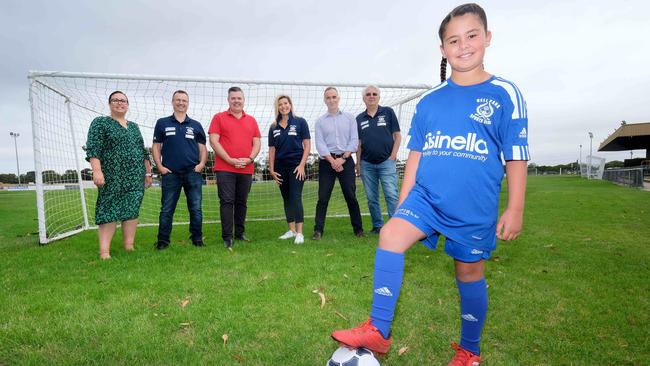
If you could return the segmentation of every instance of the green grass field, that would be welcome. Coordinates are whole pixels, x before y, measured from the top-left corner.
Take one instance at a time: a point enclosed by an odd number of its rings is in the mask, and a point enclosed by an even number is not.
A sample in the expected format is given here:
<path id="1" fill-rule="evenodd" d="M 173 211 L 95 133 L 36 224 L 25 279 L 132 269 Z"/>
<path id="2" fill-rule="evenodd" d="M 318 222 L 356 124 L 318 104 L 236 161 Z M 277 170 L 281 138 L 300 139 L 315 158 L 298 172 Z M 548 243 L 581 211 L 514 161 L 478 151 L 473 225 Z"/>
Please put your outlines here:
<path id="1" fill-rule="evenodd" d="M 156 227 L 140 227 L 133 254 L 120 249 L 120 232 L 113 241 L 112 261 L 98 261 L 95 230 L 39 247 L 34 192 L 0 192 L 0 364 L 122 364 L 303 365 L 323 365 L 337 346 L 328 336 L 331 330 L 355 325 L 368 317 L 372 287 L 372 267 L 376 238 L 355 239 L 347 218 L 328 219 L 324 240 L 299 246 L 274 239 L 286 229 L 282 221 L 249 223 L 246 233 L 255 240 L 227 252 L 217 238 L 217 224 L 204 226 L 207 248 L 195 248 L 188 242 L 187 226 L 174 226 L 172 247 L 162 252 L 153 251 Z M 650 365 L 650 193 L 574 177 L 529 177 L 524 232 L 517 242 L 500 243 L 486 270 L 490 294 L 490 308 L 483 337 L 483 365 Z M 432 252 L 417 244 L 407 253 L 404 283 L 393 329 L 394 346 L 381 365 L 445 365 L 452 353 L 448 342 L 458 340 L 458 299 L 454 281 L 452 261 L 442 251 Z M 314 290 L 322 291 L 327 299 L 324 308 Z M 409 349 L 400 356 L 397 351 L 404 346 Z M 310 229 L 314 221 L 304 223 Z"/>

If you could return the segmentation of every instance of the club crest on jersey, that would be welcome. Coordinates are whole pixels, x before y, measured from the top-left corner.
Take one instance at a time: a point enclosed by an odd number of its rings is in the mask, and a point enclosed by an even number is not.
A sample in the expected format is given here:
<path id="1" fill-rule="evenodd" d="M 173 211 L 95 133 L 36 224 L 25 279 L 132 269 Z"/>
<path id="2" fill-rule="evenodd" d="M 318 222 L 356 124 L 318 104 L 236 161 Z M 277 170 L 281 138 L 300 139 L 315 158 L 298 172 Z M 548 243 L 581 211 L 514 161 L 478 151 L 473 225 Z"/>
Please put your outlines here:
<path id="1" fill-rule="evenodd" d="M 479 98 L 475 101 L 479 104 L 477 105 L 475 113 L 470 114 L 470 118 L 475 121 L 479 123 L 487 125 L 491 125 L 492 123 L 490 118 L 494 114 L 494 110 L 500 108 L 500 104 L 493 100 L 486 98 Z"/>

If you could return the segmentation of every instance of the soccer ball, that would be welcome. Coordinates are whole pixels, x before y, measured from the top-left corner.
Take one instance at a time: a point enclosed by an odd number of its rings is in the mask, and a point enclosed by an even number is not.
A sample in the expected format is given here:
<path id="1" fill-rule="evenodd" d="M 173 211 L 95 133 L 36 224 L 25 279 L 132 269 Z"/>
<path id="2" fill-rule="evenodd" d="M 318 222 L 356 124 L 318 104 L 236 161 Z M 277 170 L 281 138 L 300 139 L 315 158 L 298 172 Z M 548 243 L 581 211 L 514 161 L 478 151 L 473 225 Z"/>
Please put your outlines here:
<path id="1" fill-rule="evenodd" d="M 351 349 L 344 347 L 339 347 L 333 354 L 326 366 L 380 366 L 380 364 L 371 351 L 365 348 Z"/>

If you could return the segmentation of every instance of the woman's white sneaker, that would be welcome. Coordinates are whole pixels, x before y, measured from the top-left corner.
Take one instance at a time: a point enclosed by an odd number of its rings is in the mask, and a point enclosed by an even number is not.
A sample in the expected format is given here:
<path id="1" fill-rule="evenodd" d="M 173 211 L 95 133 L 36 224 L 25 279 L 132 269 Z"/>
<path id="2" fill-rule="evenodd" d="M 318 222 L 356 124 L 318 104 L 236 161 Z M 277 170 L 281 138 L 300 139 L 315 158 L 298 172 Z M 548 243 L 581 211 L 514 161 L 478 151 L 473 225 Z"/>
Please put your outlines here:
<path id="1" fill-rule="evenodd" d="M 296 233 L 290 230 L 289 230 L 278 238 L 279 239 L 284 240 L 292 238 L 296 236 Z"/>
<path id="2" fill-rule="evenodd" d="M 300 233 L 297 233 L 295 237 L 294 244 L 303 244 L 304 242 L 304 235 Z"/>

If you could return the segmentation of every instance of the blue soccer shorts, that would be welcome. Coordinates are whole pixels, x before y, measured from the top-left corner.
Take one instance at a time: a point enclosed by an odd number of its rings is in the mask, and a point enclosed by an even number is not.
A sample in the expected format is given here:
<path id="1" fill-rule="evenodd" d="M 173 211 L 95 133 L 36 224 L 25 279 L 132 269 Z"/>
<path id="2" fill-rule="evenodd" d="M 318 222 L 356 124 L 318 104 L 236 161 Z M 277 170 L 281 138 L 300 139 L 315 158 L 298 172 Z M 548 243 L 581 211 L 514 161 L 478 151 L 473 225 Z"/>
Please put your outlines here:
<path id="1" fill-rule="evenodd" d="M 436 221 L 434 217 L 435 212 L 432 208 L 433 204 L 429 202 L 426 196 L 419 189 L 412 189 L 407 197 L 397 210 L 393 217 L 404 219 L 415 226 L 427 236 L 421 242 L 427 247 L 432 250 L 436 249 L 437 243 L 439 239 L 440 233 L 433 225 Z M 446 236 L 444 247 L 445 253 L 456 260 L 463 262 L 472 263 L 482 260 L 488 260 L 491 256 L 491 251 L 462 244 Z"/>

